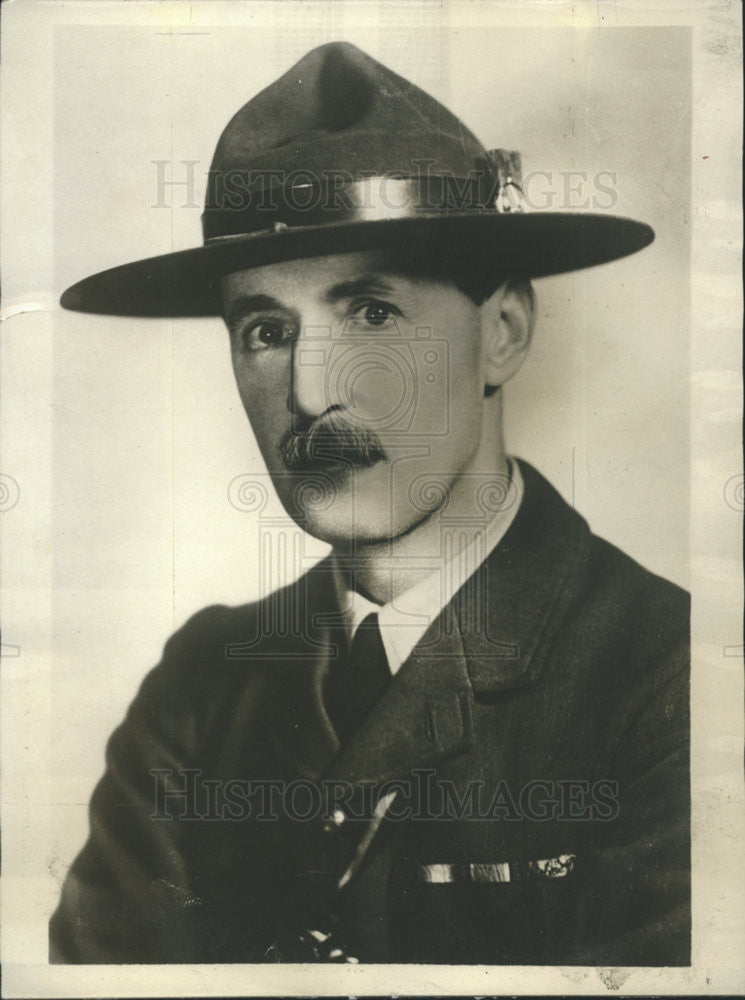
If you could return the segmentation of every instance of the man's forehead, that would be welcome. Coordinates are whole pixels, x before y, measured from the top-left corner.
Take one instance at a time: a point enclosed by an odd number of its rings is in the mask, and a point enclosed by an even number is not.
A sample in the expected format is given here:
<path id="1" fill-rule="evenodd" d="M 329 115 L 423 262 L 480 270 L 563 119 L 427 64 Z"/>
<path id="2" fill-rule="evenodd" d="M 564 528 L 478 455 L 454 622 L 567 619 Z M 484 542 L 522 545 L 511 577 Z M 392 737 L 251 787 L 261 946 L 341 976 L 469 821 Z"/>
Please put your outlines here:
<path id="1" fill-rule="evenodd" d="M 427 275 L 415 262 L 392 252 L 378 251 L 367 251 L 309 258 L 298 261 L 286 261 L 230 273 L 222 278 L 221 287 L 224 297 L 231 298 L 236 294 L 257 293 L 276 294 L 281 291 L 290 294 L 296 291 L 311 292 L 321 298 L 332 299 L 349 297 L 366 292 L 391 293 L 403 284 L 428 280 L 440 283 L 439 279 Z"/>

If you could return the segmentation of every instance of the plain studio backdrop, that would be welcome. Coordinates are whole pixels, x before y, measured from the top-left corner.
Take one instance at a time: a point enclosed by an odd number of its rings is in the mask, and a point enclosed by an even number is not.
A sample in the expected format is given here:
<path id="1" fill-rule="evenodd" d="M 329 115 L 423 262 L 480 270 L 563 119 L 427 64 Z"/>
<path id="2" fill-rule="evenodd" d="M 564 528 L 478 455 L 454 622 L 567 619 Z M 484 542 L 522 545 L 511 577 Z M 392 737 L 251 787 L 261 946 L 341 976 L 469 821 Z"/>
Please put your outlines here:
<path id="1" fill-rule="evenodd" d="M 642 219 L 657 231 L 654 245 L 620 262 L 537 282 L 538 314 L 533 350 L 523 370 L 505 389 L 507 447 L 539 468 L 602 535 L 657 573 L 687 585 L 688 549 L 688 373 L 690 36 L 687 29 L 516 29 L 498 21 L 469 28 L 431 10 L 425 27 L 399 22 L 394 6 L 377 5 L 364 23 L 330 3 L 310 16 L 295 4 L 280 28 L 265 16 L 250 27 L 61 26 L 55 34 L 54 181 L 56 292 L 89 273 L 131 260 L 198 244 L 205 177 L 217 138 L 233 112 L 318 43 L 346 38 L 434 95 L 460 117 L 487 146 L 521 150 L 528 196 L 535 207 L 593 209 Z M 104 744 L 171 632 L 206 603 L 250 601 L 300 572 L 326 551 L 323 545 L 298 535 L 273 498 L 259 510 L 239 487 L 264 469 L 233 384 L 226 331 L 219 319 L 169 321 L 91 316 L 57 311 L 53 335 L 53 569 L 52 773 L 56 811 L 55 890 L 86 834 L 88 798 L 103 767 Z"/>

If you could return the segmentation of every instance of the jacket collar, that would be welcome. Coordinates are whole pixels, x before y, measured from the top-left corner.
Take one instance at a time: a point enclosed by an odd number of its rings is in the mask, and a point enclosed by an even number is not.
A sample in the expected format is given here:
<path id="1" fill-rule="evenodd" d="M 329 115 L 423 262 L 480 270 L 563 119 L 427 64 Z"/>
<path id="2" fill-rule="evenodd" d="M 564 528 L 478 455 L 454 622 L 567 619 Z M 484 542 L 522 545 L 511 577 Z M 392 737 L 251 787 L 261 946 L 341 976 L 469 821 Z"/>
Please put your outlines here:
<path id="1" fill-rule="evenodd" d="M 336 603 L 331 560 L 325 560 L 295 586 L 304 588 L 299 598 L 309 628 L 304 643 L 314 654 L 291 673 L 293 682 L 283 685 L 283 718 L 277 720 L 277 751 L 293 760 L 300 773 L 328 779 L 379 783 L 465 752 L 473 745 L 473 710 L 474 698 L 528 686 L 537 679 L 560 623 L 578 589 L 580 573 L 587 559 L 591 535 L 585 522 L 529 464 L 520 462 L 526 491 L 519 512 L 501 542 L 432 624 L 353 739 L 341 750 L 322 703 L 321 690 L 330 655 L 340 655 L 343 649 L 342 614 Z"/>
<path id="2" fill-rule="evenodd" d="M 454 598 L 472 687 L 476 694 L 495 693 L 528 685 L 538 677 L 561 621 L 579 586 L 579 578 L 588 558 L 591 536 L 587 524 L 540 474 L 526 462 L 519 461 L 525 485 L 524 499 L 515 519 L 500 543 L 485 562 Z"/>
<path id="3" fill-rule="evenodd" d="M 377 612 L 383 641 L 392 675 L 400 669 L 423 638 L 429 626 L 452 600 L 469 578 L 473 576 L 505 535 L 520 507 L 524 490 L 522 475 L 517 461 L 509 460 L 510 476 L 508 483 L 501 479 L 493 484 L 495 496 L 483 496 L 483 484 L 480 491 L 481 516 L 478 525 L 468 525 L 445 510 L 441 524 L 440 549 L 442 554 L 449 553 L 445 564 L 432 565 L 429 573 L 393 600 L 383 605 L 373 603 L 351 588 L 351 575 L 339 568 L 337 585 L 340 603 L 347 608 L 347 622 L 351 635 L 363 619 L 372 611 Z M 465 527 L 477 528 L 467 544 L 463 544 Z M 486 513 L 489 519 L 484 523 L 481 519 Z"/>
<path id="4" fill-rule="evenodd" d="M 416 767 L 426 767 L 471 748 L 473 735 L 472 713 L 473 695 L 457 618 L 451 605 L 444 609 L 391 682 L 384 694 L 353 738 L 343 747 L 327 769 L 326 777 L 354 782 L 379 783 L 396 777 Z"/>

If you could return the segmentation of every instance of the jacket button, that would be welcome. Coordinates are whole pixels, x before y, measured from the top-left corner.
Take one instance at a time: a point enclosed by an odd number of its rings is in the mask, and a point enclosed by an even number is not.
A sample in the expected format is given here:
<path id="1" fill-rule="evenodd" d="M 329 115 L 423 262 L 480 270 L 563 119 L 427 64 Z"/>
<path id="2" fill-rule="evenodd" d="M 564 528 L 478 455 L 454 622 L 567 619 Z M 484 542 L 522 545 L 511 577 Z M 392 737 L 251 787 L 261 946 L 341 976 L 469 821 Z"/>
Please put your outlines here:
<path id="1" fill-rule="evenodd" d="M 332 814 L 323 821 L 322 828 L 323 832 L 327 834 L 335 833 L 345 821 L 346 817 L 341 809 L 337 807 L 334 810 Z"/>

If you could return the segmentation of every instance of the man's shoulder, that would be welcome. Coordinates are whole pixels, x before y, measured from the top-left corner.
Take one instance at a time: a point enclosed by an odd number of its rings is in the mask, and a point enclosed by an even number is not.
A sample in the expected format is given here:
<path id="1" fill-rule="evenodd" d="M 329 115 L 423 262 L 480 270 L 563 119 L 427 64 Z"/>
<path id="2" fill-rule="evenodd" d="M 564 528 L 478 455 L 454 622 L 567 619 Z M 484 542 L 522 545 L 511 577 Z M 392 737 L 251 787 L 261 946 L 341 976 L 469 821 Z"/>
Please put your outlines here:
<path id="1" fill-rule="evenodd" d="M 591 534 L 588 564 L 588 575 L 599 596 L 603 595 L 606 586 L 626 603 L 633 604 L 643 618 L 646 613 L 669 616 L 676 621 L 681 614 L 687 618 L 690 610 L 690 594 L 683 587 L 643 566 L 640 562 L 604 538 Z"/>
<path id="2" fill-rule="evenodd" d="M 542 568 L 548 579 L 527 575 L 548 606 L 544 619 L 552 623 L 551 640 L 541 673 L 548 691 L 562 690 L 566 711 L 570 713 L 571 690 L 596 719 L 601 719 L 610 747 L 612 740 L 626 747 L 623 757 L 628 766 L 649 756 L 651 747 L 662 747 L 664 751 L 686 747 L 689 689 L 690 595 L 681 587 L 649 570 L 615 545 L 592 533 L 586 522 L 539 473 L 523 469 L 529 507 L 514 551 L 529 552 L 536 536 L 543 538 L 554 559 L 550 568 Z M 530 593 L 523 583 L 522 593 Z"/>
<path id="3" fill-rule="evenodd" d="M 682 587 L 654 573 L 610 542 L 594 534 L 582 516 L 537 471 L 521 461 L 521 469 L 525 483 L 525 508 L 516 519 L 511 572 L 505 579 L 518 581 L 524 601 L 530 601 L 532 593 L 543 594 L 547 620 L 553 621 L 560 648 L 568 644 L 585 665 L 587 676 L 597 677 L 598 671 L 608 679 L 623 678 L 629 691 L 643 678 L 661 680 L 663 674 L 675 678 L 682 691 L 687 683 L 690 628 L 690 596 Z M 529 559 L 537 569 L 516 570 L 520 555 Z"/>
<path id="4" fill-rule="evenodd" d="M 217 604 L 205 607 L 190 617 L 166 642 L 159 663 L 146 674 L 130 711 L 131 716 L 150 725 L 188 734 L 185 738 L 188 743 L 204 745 L 207 732 L 217 731 L 230 717 L 240 718 L 245 725 L 256 723 L 264 707 L 276 701 L 319 654 L 319 646 L 313 631 L 314 611 L 309 606 L 324 584 L 318 573 L 311 571 L 295 582 L 256 601 L 234 606 Z"/>
<path id="5" fill-rule="evenodd" d="M 202 678 L 207 673 L 213 683 L 248 672 L 254 667 L 311 659 L 317 651 L 317 636 L 333 607 L 333 579 L 328 560 L 323 560 L 296 580 L 267 594 L 260 599 L 239 605 L 216 604 L 205 607 L 191 616 L 166 642 L 159 668 L 167 672 L 176 670 L 185 680 L 193 673 Z"/>
<path id="6" fill-rule="evenodd" d="M 579 575 L 584 581 L 586 589 L 593 592 L 600 602 L 612 596 L 614 600 L 662 611 L 666 609 L 687 614 L 690 602 L 689 594 L 680 586 L 644 567 L 641 563 L 614 544 L 595 534 L 580 513 L 563 499 L 559 493 L 540 473 L 527 463 L 520 459 L 521 470 L 526 487 L 526 508 L 525 529 L 535 535 L 538 524 L 547 539 L 551 539 L 551 547 L 558 560 L 563 553 L 568 563 L 574 555 Z"/>
<path id="7" fill-rule="evenodd" d="M 666 704 L 676 703 L 682 718 L 688 694 L 690 651 L 690 594 L 678 585 L 650 571 L 615 546 L 599 537 L 592 536 L 586 576 L 575 607 L 577 634 L 609 652 L 599 660 L 607 680 L 618 685 L 619 704 L 634 701 L 639 704 L 662 697 Z"/>
<path id="8" fill-rule="evenodd" d="M 199 661 L 204 667 L 205 659 L 216 660 L 226 665 L 259 663 L 265 657 L 272 658 L 272 649 L 283 650 L 310 642 L 312 638 L 310 632 L 328 596 L 331 584 L 331 573 L 324 573 L 325 561 L 305 573 L 291 583 L 270 592 L 257 600 L 238 605 L 217 604 L 208 606 L 193 614 L 166 642 L 164 659 L 175 656 L 181 660 Z"/>

